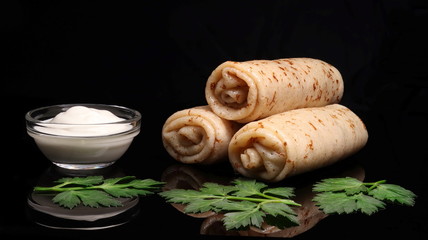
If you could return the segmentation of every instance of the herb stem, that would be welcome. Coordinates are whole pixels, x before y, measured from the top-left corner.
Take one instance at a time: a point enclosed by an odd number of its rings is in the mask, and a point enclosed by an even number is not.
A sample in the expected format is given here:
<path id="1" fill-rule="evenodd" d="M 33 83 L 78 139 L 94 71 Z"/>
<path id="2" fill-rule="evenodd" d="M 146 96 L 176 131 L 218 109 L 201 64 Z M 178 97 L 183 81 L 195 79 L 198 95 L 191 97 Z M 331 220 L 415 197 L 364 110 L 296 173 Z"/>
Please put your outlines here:
<path id="1" fill-rule="evenodd" d="M 369 183 L 363 183 L 364 185 L 369 186 L 371 186 L 366 190 L 369 192 L 375 188 L 379 185 L 387 182 L 385 181 L 387 180 L 380 180 L 380 181 Z"/>
<path id="2" fill-rule="evenodd" d="M 63 187 L 65 186 L 69 184 L 70 183 L 62 183 L 64 184 L 59 184 L 55 186 L 51 187 L 46 187 L 36 186 L 34 189 L 35 192 L 60 192 L 71 191 L 88 190 L 92 190 L 96 189 L 100 190 L 109 189 L 122 189 L 130 187 L 134 186 L 133 185 L 132 183 L 114 184 L 104 184 L 92 186 L 85 186 L 67 187 Z M 156 189 L 153 187 L 149 187 L 149 186 L 144 189 Z"/>
<path id="3" fill-rule="evenodd" d="M 274 198 L 269 199 L 261 198 L 245 197 L 241 197 L 226 195 L 228 196 L 221 196 L 224 198 L 230 200 L 244 200 L 253 202 L 264 203 L 270 202 L 271 203 L 283 203 L 289 205 L 297 206 L 301 206 L 301 204 L 295 202 L 295 201 L 287 199 Z"/>
<path id="4" fill-rule="evenodd" d="M 56 192 L 73 191 L 84 190 L 91 189 L 95 189 L 100 187 L 98 186 L 80 187 L 62 187 L 58 185 L 59 186 L 49 187 L 39 187 L 41 186 L 34 187 L 34 191 L 37 192 Z"/>
<path id="5" fill-rule="evenodd" d="M 258 193 L 257 195 L 268 199 L 277 200 L 281 200 L 281 198 L 276 197 L 272 196 L 262 193 Z"/>

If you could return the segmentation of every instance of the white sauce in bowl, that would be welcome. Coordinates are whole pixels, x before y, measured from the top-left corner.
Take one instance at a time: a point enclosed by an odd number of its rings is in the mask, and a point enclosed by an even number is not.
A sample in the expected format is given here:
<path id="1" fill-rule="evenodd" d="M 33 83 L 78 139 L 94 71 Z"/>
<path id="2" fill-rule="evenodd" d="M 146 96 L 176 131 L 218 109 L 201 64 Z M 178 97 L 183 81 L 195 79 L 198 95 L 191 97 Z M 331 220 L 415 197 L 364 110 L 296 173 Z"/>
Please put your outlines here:
<path id="1" fill-rule="evenodd" d="M 102 110 L 81 106 L 73 106 L 66 111 L 58 114 L 53 118 L 43 121 L 43 127 L 35 127 L 35 129 L 43 133 L 66 136 L 96 136 L 109 135 L 126 131 L 132 128 L 132 125 L 126 123 L 122 124 L 118 122 L 126 120 L 115 115 L 107 110 Z"/>
<path id="2" fill-rule="evenodd" d="M 133 138 L 140 133 L 139 116 L 132 120 L 121 118 L 109 111 L 83 106 L 72 106 L 65 111 L 58 113 L 43 121 L 39 121 L 33 129 L 29 128 L 28 133 L 35 141 L 39 148 L 47 158 L 51 160 L 57 166 L 70 169 L 81 169 L 79 170 L 102 168 L 111 165 L 125 153 L 133 140 Z M 111 109 L 118 108 L 111 105 Z"/>

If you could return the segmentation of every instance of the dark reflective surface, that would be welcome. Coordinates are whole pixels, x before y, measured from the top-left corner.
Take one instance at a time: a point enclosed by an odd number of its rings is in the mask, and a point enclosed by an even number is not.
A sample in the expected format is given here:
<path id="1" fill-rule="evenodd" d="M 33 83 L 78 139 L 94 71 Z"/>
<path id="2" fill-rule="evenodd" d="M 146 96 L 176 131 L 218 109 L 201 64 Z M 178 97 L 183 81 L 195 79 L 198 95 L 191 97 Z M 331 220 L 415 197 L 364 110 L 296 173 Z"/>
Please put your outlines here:
<path id="1" fill-rule="evenodd" d="M 366 181 L 386 180 L 412 190 L 418 195 L 415 207 L 392 206 L 371 216 L 361 214 L 328 216 L 306 231 L 293 238 L 298 239 L 428 239 L 427 177 L 428 115 L 427 101 L 428 97 L 428 37 L 424 30 L 428 25 L 428 7 L 426 1 L 276 1 L 190 1 L 171 2 L 157 1 L 114 2 L 102 1 L 8 1 L 0 8 L 5 19 L 0 27 L 3 42 L 0 46 L 2 64 L 0 93 L 1 105 L 0 129 L 2 140 L 0 171 L 0 239 L 36 238 L 45 239 L 121 239 L 125 238 L 146 239 L 154 235 L 159 238 L 214 239 L 225 236 L 200 235 L 203 218 L 191 217 L 179 211 L 157 195 L 141 197 L 135 206 L 138 210 L 125 224 L 97 230 L 54 229 L 37 224 L 39 217 L 29 212 L 29 195 L 52 164 L 41 153 L 25 129 L 25 113 L 34 108 L 56 104 L 75 103 L 97 103 L 121 105 L 138 110 L 142 115 L 141 131 L 123 157 L 113 165 L 127 175 L 160 180 L 164 171 L 177 162 L 169 157 L 162 145 L 161 129 L 164 122 L 174 111 L 205 104 L 204 87 L 209 74 L 222 62 L 293 57 L 310 57 L 322 59 L 338 68 L 345 82 L 344 98 L 341 103 L 357 113 L 367 126 L 369 137 L 367 145 L 358 153 L 345 161 L 358 163 L 364 168 Z M 217 176 L 229 178 L 236 177 L 229 165 L 199 166 L 203 177 Z M 277 183 L 288 186 L 314 182 L 328 168 Z M 198 182 L 186 183 L 189 187 L 198 186 Z"/>

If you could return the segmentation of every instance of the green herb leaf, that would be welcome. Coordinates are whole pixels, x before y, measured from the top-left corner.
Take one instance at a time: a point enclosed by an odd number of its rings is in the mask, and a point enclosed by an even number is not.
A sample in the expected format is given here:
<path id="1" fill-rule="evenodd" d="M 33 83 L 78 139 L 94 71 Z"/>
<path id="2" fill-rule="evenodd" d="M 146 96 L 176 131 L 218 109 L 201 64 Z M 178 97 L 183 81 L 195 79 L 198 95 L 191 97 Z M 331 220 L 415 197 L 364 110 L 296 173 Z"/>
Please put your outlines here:
<path id="1" fill-rule="evenodd" d="M 231 192 L 237 190 L 235 186 L 228 186 L 222 185 L 215 183 L 208 182 L 202 185 L 204 186 L 198 190 L 202 193 L 213 195 L 221 196 L 225 196 Z"/>
<path id="2" fill-rule="evenodd" d="M 415 204 L 415 199 L 416 195 L 412 192 L 400 186 L 392 184 L 379 184 L 376 188 L 372 190 L 369 194 L 376 198 L 380 200 L 388 200 L 392 202 L 397 202 L 405 205 L 412 206 Z"/>
<path id="3" fill-rule="evenodd" d="M 375 198 L 366 195 L 361 193 L 358 194 L 354 196 L 356 203 L 356 210 L 360 210 L 363 213 L 370 215 L 385 207 L 385 203 Z"/>
<path id="4" fill-rule="evenodd" d="M 77 206 L 81 203 L 81 201 L 76 193 L 78 191 L 68 191 L 57 194 L 52 200 L 53 202 L 60 205 L 60 206 L 65 207 L 71 209 Z"/>
<path id="5" fill-rule="evenodd" d="M 158 190 L 160 186 L 161 186 L 165 183 L 150 179 L 135 179 L 129 183 L 127 187 L 130 187 L 140 189 L 145 189 Z"/>
<path id="6" fill-rule="evenodd" d="M 362 182 L 357 179 L 349 177 L 344 177 L 346 178 L 330 178 L 322 180 L 321 182 L 314 185 L 313 191 L 320 192 L 334 192 L 343 191 L 347 193 L 348 194 L 355 194 L 366 190 L 367 189 Z"/>
<path id="7" fill-rule="evenodd" d="M 121 202 L 115 199 L 106 193 L 102 191 L 98 190 L 82 190 L 80 191 L 74 191 L 74 194 L 78 196 L 82 202 L 83 205 L 91 207 L 97 208 L 101 206 L 110 207 L 115 207 L 122 206 Z"/>
<path id="8" fill-rule="evenodd" d="M 290 222 L 298 225 L 296 214 L 290 206 L 299 206 L 301 205 L 286 197 L 293 196 L 293 188 L 269 188 L 266 184 L 253 180 L 241 179 L 237 179 L 232 182 L 233 185 L 222 185 L 215 183 L 206 183 L 198 190 L 193 190 L 175 189 L 163 192 L 159 194 L 169 202 L 175 203 L 188 204 L 185 208 L 185 212 L 190 213 L 197 213 L 201 212 L 212 211 L 224 213 L 224 217 L 223 221 L 226 229 L 240 229 L 252 226 L 260 227 L 266 219 L 275 226 L 281 227 L 288 226 Z"/>
<path id="9" fill-rule="evenodd" d="M 199 213 L 206 212 L 211 210 L 213 211 L 217 211 L 216 205 L 217 206 L 222 205 L 218 203 L 223 201 L 223 199 L 221 198 L 215 198 L 213 199 L 194 199 L 196 200 L 190 202 L 184 209 L 186 213 Z"/>
<path id="10" fill-rule="evenodd" d="M 368 215 L 370 215 L 379 210 L 379 208 L 384 208 L 385 204 L 381 201 L 361 193 L 351 196 L 345 193 L 336 193 L 326 192 L 317 195 L 313 200 L 317 202 L 320 209 L 321 209 L 327 214 L 337 213 L 340 214 L 345 213 L 347 214 L 359 211 Z"/>
<path id="11" fill-rule="evenodd" d="M 256 195 L 261 194 L 261 189 L 267 187 L 267 185 L 263 183 L 252 180 L 236 179 L 234 182 L 236 188 L 236 192 L 233 194 L 236 196 L 243 197 Z"/>
<path id="12" fill-rule="evenodd" d="M 150 191 L 138 189 L 129 188 L 111 187 L 103 187 L 102 190 L 116 198 L 121 197 L 128 198 L 140 196 L 144 196 L 150 194 L 152 194 L 152 192 Z"/>
<path id="13" fill-rule="evenodd" d="M 276 188 L 269 188 L 263 191 L 263 194 L 266 194 L 280 197 L 285 198 L 290 198 L 294 196 L 294 188 L 288 187 L 278 187 Z"/>
<path id="14" fill-rule="evenodd" d="M 272 203 L 268 203 L 261 205 L 262 210 L 267 213 L 269 218 L 266 219 L 266 222 L 271 225 L 277 226 L 278 228 L 283 229 L 286 227 L 297 226 L 299 225 L 299 221 L 297 217 L 297 215 L 292 208 L 285 204 L 270 202 Z"/>
<path id="15" fill-rule="evenodd" d="M 229 200 L 225 198 L 223 198 L 222 201 L 220 201 L 216 202 L 215 206 L 212 207 L 215 207 L 211 210 L 216 210 L 216 212 L 221 212 L 244 211 L 257 207 L 257 204 L 253 202 L 247 201 L 241 201 Z"/>
<path id="16" fill-rule="evenodd" d="M 88 176 L 88 177 L 81 178 L 83 177 L 66 178 L 62 178 L 55 181 L 57 183 L 62 183 L 63 186 L 72 184 L 77 185 L 89 186 L 102 183 L 103 181 L 103 177 L 101 176 Z"/>
<path id="17" fill-rule="evenodd" d="M 261 211 L 260 212 L 258 208 L 252 208 L 254 209 L 250 209 L 242 211 L 233 212 L 229 212 L 224 215 L 225 216 L 223 220 L 226 230 L 236 229 L 240 229 L 245 228 L 249 226 L 253 226 L 260 227 L 263 222 L 263 218 L 267 215 L 265 213 Z"/>
<path id="18" fill-rule="evenodd" d="M 106 179 L 103 184 L 98 187 L 111 195 L 115 197 L 127 197 L 127 198 L 131 197 L 144 196 L 150 194 L 152 194 L 154 190 L 158 189 L 161 183 L 151 179 L 143 179 L 145 180 L 136 179 L 132 176 L 128 176 L 120 178 Z M 128 183 L 120 183 L 124 181 L 133 180 Z"/>
<path id="19" fill-rule="evenodd" d="M 95 184 L 98 184 L 103 183 L 104 186 L 113 186 L 119 183 L 120 182 L 129 182 L 135 179 L 135 176 L 124 176 L 126 177 L 110 178 L 106 179 L 102 179 L 102 181 L 98 183 Z M 94 183 L 93 185 L 95 185 Z"/>
<path id="20" fill-rule="evenodd" d="M 162 196 L 163 197 L 169 202 L 183 204 L 187 204 L 199 199 L 208 198 L 212 196 L 212 195 L 201 192 L 195 190 L 187 189 L 172 189 L 174 190 L 165 191 L 158 194 Z"/>
<path id="21" fill-rule="evenodd" d="M 71 209 L 81 204 L 91 207 L 116 207 L 122 205 L 120 201 L 114 198 L 123 197 L 127 198 L 131 197 L 144 196 L 158 190 L 163 183 L 150 179 L 139 180 L 132 176 L 127 176 L 119 178 L 113 178 L 105 179 L 101 176 L 90 176 L 86 177 L 62 178 L 54 182 L 58 183 L 60 184 L 50 187 L 43 187 L 37 186 L 34 188 L 34 192 L 39 193 L 45 193 L 60 192 L 51 200 L 58 205 Z"/>
<path id="22" fill-rule="evenodd" d="M 344 193 L 324 192 L 317 195 L 313 198 L 313 202 L 314 200 L 322 211 L 323 210 L 326 214 L 336 213 L 340 214 L 345 213 L 350 213 L 356 210 L 356 203 L 354 199 L 349 197 L 346 193 Z"/>
<path id="23" fill-rule="evenodd" d="M 348 177 L 344 178 L 335 178 L 325 179 L 314 185 L 313 190 L 318 193 L 313 199 L 317 206 L 327 214 L 338 213 L 336 214 L 351 213 L 359 211 L 365 214 L 370 215 L 381 209 L 385 209 L 386 204 L 384 200 L 401 203 L 409 206 L 413 206 L 416 195 L 412 192 L 397 185 L 389 184 L 385 184 L 385 180 L 369 183 L 362 182 L 353 178 Z"/>
<path id="24" fill-rule="evenodd" d="M 267 213 L 274 216 L 282 215 L 286 216 L 284 215 L 290 214 L 295 216 L 296 214 L 293 209 L 289 206 L 285 204 L 277 202 L 269 202 L 261 205 L 262 210 L 263 210 Z"/>

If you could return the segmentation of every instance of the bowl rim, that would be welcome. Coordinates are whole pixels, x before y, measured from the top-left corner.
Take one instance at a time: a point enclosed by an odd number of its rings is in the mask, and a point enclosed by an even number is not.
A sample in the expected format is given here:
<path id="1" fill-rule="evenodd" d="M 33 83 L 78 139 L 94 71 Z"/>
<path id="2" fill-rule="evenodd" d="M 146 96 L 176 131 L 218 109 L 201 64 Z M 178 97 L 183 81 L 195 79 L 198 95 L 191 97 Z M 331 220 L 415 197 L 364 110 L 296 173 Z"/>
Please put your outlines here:
<path id="1" fill-rule="evenodd" d="M 141 120 L 141 113 L 137 110 L 131 108 L 118 105 L 105 104 L 89 103 L 73 103 L 71 104 L 58 104 L 40 107 L 30 110 L 25 114 L 26 126 L 28 131 L 34 134 L 41 135 L 66 138 L 98 138 L 122 135 L 132 133 L 140 130 Z M 98 109 L 97 106 L 109 107 L 128 111 L 136 115 L 129 119 L 121 120 L 123 121 L 100 123 L 81 124 L 61 123 L 53 123 L 45 122 L 45 120 L 41 120 L 35 119 L 32 115 L 34 112 L 55 107 L 67 109 L 75 106 L 81 106 L 90 107 Z M 131 124 L 132 128 L 124 131 L 111 134 L 89 136 L 83 135 L 65 135 L 48 133 L 41 131 L 39 131 L 29 124 L 37 126 L 42 124 L 46 126 L 101 126 L 106 125 L 127 124 Z"/>

